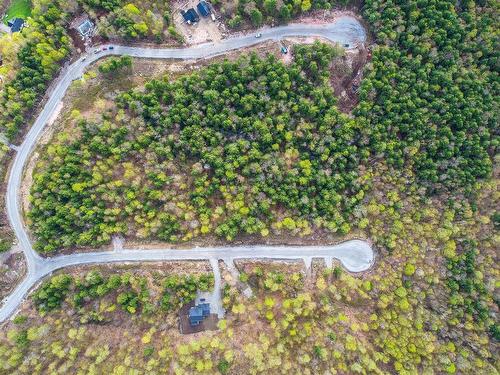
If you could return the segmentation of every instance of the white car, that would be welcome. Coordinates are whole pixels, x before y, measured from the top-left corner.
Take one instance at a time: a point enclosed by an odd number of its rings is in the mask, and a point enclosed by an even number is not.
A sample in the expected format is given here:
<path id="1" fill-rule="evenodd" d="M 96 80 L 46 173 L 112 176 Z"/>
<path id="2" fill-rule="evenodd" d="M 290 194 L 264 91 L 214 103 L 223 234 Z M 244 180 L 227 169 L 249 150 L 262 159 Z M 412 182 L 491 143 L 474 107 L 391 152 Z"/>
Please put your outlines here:
<path id="1" fill-rule="evenodd" d="M 263 36 L 261 35 L 263 34 L 259 33 L 255 35 L 255 38 L 260 38 Z"/>

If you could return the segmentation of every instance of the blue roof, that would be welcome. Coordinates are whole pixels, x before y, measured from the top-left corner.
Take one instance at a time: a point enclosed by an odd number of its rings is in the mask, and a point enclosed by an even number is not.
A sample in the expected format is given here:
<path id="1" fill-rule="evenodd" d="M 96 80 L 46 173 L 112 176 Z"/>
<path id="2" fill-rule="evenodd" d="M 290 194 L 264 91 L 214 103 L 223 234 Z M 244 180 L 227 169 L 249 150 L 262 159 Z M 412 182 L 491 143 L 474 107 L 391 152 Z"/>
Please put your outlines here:
<path id="1" fill-rule="evenodd" d="M 185 21 L 193 23 L 199 21 L 199 17 L 195 10 L 192 8 L 191 8 L 186 11 L 181 11 L 181 13 Z"/>
<path id="2" fill-rule="evenodd" d="M 204 304 L 199 304 L 197 307 L 201 308 L 203 317 L 206 317 L 210 315 L 210 305 L 207 303 L 202 303 Z"/>
<path id="3" fill-rule="evenodd" d="M 201 323 L 204 319 L 210 315 L 210 307 L 209 303 L 202 303 L 190 308 L 189 311 L 188 316 L 190 325 L 197 325 Z"/>
<path id="4" fill-rule="evenodd" d="M 200 3 L 198 3 L 197 8 L 201 15 L 205 17 L 208 16 L 211 12 L 209 7 L 206 1 L 200 1 Z"/>
<path id="5" fill-rule="evenodd" d="M 189 311 L 188 318 L 189 316 L 189 321 L 191 325 L 198 325 L 204 319 L 203 312 L 202 308 L 198 306 L 194 307 L 191 307 Z"/>
<path id="6" fill-rule="evenodd" d="M 24 25 L 24 20 L 20 18 L 16 18 L 9 21 L 8 22 L 8 26 L 10 26 L 11 30 L 11 32 L 20 32 Z"/>

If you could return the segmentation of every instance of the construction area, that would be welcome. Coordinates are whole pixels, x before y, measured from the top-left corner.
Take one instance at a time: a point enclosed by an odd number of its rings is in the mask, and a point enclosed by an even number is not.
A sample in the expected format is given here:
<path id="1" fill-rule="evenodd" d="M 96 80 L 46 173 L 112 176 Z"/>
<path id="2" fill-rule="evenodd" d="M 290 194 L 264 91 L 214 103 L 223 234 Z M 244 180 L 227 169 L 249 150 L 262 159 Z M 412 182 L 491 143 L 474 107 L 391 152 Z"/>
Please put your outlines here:
<path id="1" fill-rule="evenodd" d="M 173 1 L 172 8 L 173 21 L 176 29 L 184 38 L 187 45 L 207 42 L 214 42 L 220 40 L 228 35 L 226 27 L 212 5 L 209 2 L 201 0 L 183 0 L 179 1 Z"/>

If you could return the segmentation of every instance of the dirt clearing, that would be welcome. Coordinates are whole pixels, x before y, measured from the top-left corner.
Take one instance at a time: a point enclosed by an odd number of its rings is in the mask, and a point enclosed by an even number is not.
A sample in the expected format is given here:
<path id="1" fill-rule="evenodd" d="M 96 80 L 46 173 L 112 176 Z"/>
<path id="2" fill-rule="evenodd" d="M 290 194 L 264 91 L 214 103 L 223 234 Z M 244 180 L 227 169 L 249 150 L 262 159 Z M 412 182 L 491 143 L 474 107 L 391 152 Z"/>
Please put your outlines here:
<path id="1" fill-rule="evenodd" d="M 198 12 L 197 6 L 199 0 L 185 0 L 181 1 L 174 1 L 172 5 L 172 9 L 174 24 L 176 29 L 184 38 L 187 45 L 197 44 L 207 42 L 218 41 L 227 35 L 227 30 L 224 24 L 220 21 L 218 16 L 214 13 L 214 9 L 210 5 L 211 14 L 205 17 Z M 181 12 L 182 11 L 187 11 L 191 8 L 194 9 L 197 13 L 199 17 L 198 21 L 191 24 L 186 23 Z M 214 22 L 212 18 L 212 14 L 217 18 Z"/>
<path id="2" fill-rule="evenodd" d="M 371 53 L 367 47 L 361 45 L 355 49 L 347 50 L 344 56 L 334 59 L 331 69 L 331 76 L 330 81 L 338 100 L 338 108 L 345 113 L 350 113 L 359 102 L 358 93 L 363 76 L 364 67 L 371 57 Z"/>

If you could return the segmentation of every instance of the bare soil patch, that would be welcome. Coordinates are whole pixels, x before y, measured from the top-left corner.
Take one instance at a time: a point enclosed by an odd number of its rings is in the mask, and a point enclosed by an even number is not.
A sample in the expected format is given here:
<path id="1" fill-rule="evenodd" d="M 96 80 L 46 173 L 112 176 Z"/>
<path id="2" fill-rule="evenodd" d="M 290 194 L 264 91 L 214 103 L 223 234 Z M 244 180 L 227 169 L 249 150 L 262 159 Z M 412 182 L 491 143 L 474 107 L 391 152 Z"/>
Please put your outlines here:
<path id="1" fill-rule="evenodd" d="M 7 173 L 10 168 L 10 162 L 14 156 L 14 152 L 12 149 L 8 149 L 6 152 L 0 151 L 0 213 L 0 239 L 8 239 L 13 240 L 14 236 L 7 217 L 5 205 L 5 197 L 7 185 L 7 181 L 8 175 Z"/>
<path id="2" fill-rule="evenodd" d="M 239 271 L 248 274 L 254 272 L 256 268 L 265 268 L 267 271 L 276 272 L 278 271 L 287 274 L 299 273 L 304 271 L 304 263 L 300 260 L 270 260 L 248 259 L 239 259 L 235 261 L 235 265 Z"/>
<path id="3" fill-rule="evenodd" d="M 11 250 L 7 253 L 1 254 L 0 263 L 0 301 L 10 293 L 18 284 L 24 277 L 26 273 L 26 264 L 24 256 L 21 252 Z"/>
<path id="4" fill-rule="evenodd" d="M 313 10 L 294 19 L 291 23 L 296 23 L 319 24 L 332 23 L 340 17 L 345 16 L 349 16 L 358 19 L 362 19 L 359 15 L 359 7 L 354 6 L 344 9 L 320 10 Z"/>
<path id="5" fill-rule="evenodd" d="M 347 51 L 345 55 L 339 58 L 335 59 L 331 67 L 331 77 L 330 82 L 338 99 L 338 106 L 341 111 L 348 114 L 359 103 L 358 92 L 363 76 L 363 71 L 364 67 L 371 57 L 371 52 L 366 46 L 361 45 L 355 49 Z"/>
<path id="6" fill-rule="evenodd" d="M 219 20 L 213 21 L 210 16 L 204 17 L 198 12 L 196 7 L 200 0 L 182 0 L 172 2 L 172 12 L 174 24 L 177 31 L 184 37 L 185 43 L 189 45 L 207 42 L 218 41 L 227 35 L 227 30 L 224 24 Z M 186 11 L 192 7 L 196 10 L 200 17 L 199 21 L 194 24 L 187 24 L 184 20 L 180 10 Z"/>

